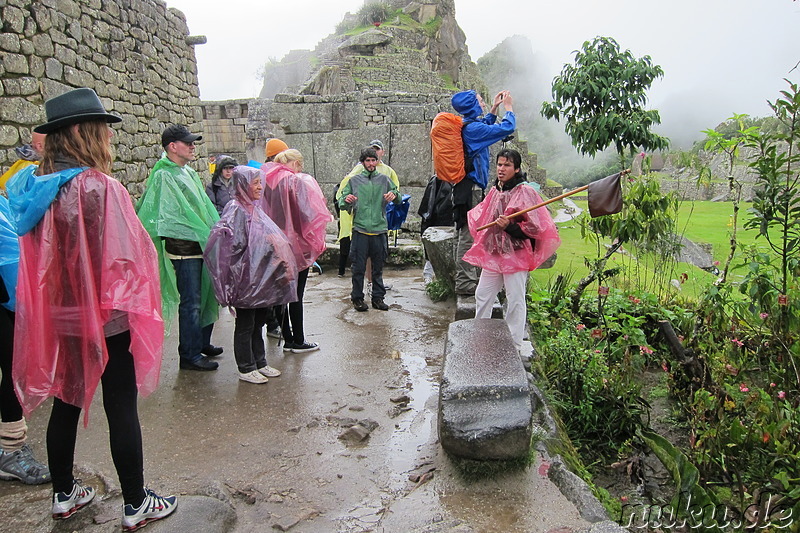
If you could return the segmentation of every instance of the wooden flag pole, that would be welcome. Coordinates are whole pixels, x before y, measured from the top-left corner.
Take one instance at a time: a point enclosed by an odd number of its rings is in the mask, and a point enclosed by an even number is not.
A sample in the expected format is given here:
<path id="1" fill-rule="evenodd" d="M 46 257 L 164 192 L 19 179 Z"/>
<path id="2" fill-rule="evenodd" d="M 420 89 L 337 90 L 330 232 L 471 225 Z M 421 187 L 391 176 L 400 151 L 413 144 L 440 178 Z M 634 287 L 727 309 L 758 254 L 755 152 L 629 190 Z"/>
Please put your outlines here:
<path id="1" fill-rule="evenodd" d="M 524 209 L 506 216 L 512 218 L 547 205 L 554 202 L 586 190 L 589 188 L 589 184 L 572 190 L 533 206 Z M 496 221 L 494 221 L 485 225 L 478 227 L 476 231 L 480 231 L 496 225 Z M 620 178 L 630 172 L 630 168 L 620 172 Z"/>

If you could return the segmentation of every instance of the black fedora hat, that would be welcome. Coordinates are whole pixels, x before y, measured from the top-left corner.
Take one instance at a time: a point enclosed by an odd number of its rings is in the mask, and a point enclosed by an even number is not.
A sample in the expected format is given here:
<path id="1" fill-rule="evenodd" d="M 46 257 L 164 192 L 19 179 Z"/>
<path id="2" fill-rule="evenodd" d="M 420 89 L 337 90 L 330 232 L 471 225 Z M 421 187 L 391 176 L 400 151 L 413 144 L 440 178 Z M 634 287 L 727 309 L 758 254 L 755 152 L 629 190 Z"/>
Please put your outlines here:
<path id="1" fill-rule="evenodd" d="M 48 122 L 33 129 L 37 133 L 48 134 L 58 129 L 78 123 L 95 120 L 104 120 L 109 123 L 117 123 L 123 119 L 107 112 L 95 91 L 89 88 L 79 88 L 50 99 L 45 102 L 45 109 Z"/>

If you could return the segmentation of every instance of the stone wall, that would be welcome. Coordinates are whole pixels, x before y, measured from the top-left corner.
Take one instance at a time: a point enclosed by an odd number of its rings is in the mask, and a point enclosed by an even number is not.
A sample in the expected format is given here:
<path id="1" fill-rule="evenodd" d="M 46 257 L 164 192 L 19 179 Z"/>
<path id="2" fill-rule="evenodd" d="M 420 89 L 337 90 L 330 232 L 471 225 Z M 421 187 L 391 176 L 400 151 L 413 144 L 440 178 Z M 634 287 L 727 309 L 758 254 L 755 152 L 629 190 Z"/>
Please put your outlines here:
<path id="1" fill-rule="evenodd" d="M 90 87 L 98 93 L 107 110 L 121 116 L 124 121 L 114 128 L 113 143 L 116 155 L 114 174 L 135 197 L 140 194 L 149 169 L 161 154 L 160 133 L 168 123 L 182 123 L 199 132 L 201 126 L 201 109 L 197 106 L 199 94 L 195 53 L 192 44 L 204 42 L 204 38 L 190 38 L 184 14 L 159 0 L 0 0 L 1 27 L 0 40 L 0 169 L 5 172 L 16 159 L 14 147 L 29 142 L 32 128 L 45 121 L 43 101 L 77 87 Z M 206 163 L 200 160 L 198 168 Z"/>
<path id="2" fill-rule="evenodd" d="M 428 180 L 433 173 L 430 134 L 432 119 L 441 111 L 452 112 L 449 94 L 381 92 L 360 93 L 355 92 L 327 96 L 287 94 L 277 94 L 274 100 L 256 99 L 201 103 L 204 129 L 204 145 L 208 154 L 229 154 L 242 163 L 250 159 L 263 162 L 265 141 L 273 137 L 282 138 L 290 147 L 299 149 L 304 155 L 306 171 L 317 179 L 328 198 L 336 185 L 357 164 L 360 150 L 374 139 L 382 140 L 386 149 L 384 159 L 398 174 L 402 193 L 411 195 L 411 206 L 406 227 L 412 230 L 419 229 L 419 218 L 416 213 Z M 528 153 L 527 143 L 516 139 L 509 146 L 519 150 L 524 156 L 523 167 L 528 170 L 529 179 L 544 184 L 546 171 L 537 167 L 537 155 Z"/>

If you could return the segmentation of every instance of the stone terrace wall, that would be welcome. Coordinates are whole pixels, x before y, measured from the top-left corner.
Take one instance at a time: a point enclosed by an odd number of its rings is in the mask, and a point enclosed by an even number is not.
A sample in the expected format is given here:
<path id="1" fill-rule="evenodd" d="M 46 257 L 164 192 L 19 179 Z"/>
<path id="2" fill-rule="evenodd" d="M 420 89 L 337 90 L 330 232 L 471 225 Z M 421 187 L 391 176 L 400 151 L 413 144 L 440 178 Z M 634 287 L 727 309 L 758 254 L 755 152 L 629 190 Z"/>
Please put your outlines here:
<path id="1" fill-rule="evenodd" d="M 336 184 L 357 164 L 360 150 L 374 139 L 382 140 L 387 152 L 383 160 L 398 173 L 402 194 L 411 194 L 411 206 L 406 227 L 413 230 L 419 227 L 417 212 L 427 181 L 433 173 L 430 134 L 432 120 L 439 111 L 452 112 L 449 94 L 372 92 L 340 94 L 328 96 L 278 94 L 274 100 L 260 99 L 202 102 L 204 131 L 204 146 L 208 154 L 229 154 L 242 163 L 250 159 L 263 162 L 265 141 L 273 137 L 281 138 L 291 147 L 299 149 L 304 155 L 306 171 L 317 179 L 329 199 Z M 515 140 L 512 146 L 522 152 L 529 179 L 545 184 L 545 171 L 537 167 L 537 155 L 528 153 L 527 142 Z"/>
<path id="2" fill-rule="evenodd" d="M 149 170 L 161 154 L 160 133 L 168 123 L 182 123 L 199 132 L 201 126 L 201 109 L 197 106 L 199 94 L 195 53 L 191 43 L 205 40 L 190 37 L 184 15 L 159 0 L 0 0 L 2 27 L 0 38 L 0 167 L 4 172 L 17 159 L 13 147 L 29 142 L 32 128 L 45 121 L 43 101 L 77 87 L 90 87 L 99 94 L 107 110 L 123 117 L 123 122 L 114 128 L 113 143 L 116 155 L 114 174 L 135 197 L 141 193 Z"/>
<path id="3" fill-rule="evenodd" d="M 431 149 L 429 134 L 432 120 L 439 111 L 450 110 L 449 94 L 438 95 L 390 92 L 352 93 L 328 96 L 278 94 L 273 101 L 255 100 L 251 102 L 248 126 L 248 153 L 250 158 L 263 161 L 265 139 L 274 136 L 281 138 L 291 147 L 299 149 L 304 155 L 306 171 L 316 177 L 326 195 L 330 197 L 335 185 L 357 164 L 361 149 L 374 139 L 382 140 L 386 149 L 384 161 L 396 171 L 400 180 L 401 193 L 412 195 L 409 221 L 413 221 L 426 184 L 433 172 Z"/>

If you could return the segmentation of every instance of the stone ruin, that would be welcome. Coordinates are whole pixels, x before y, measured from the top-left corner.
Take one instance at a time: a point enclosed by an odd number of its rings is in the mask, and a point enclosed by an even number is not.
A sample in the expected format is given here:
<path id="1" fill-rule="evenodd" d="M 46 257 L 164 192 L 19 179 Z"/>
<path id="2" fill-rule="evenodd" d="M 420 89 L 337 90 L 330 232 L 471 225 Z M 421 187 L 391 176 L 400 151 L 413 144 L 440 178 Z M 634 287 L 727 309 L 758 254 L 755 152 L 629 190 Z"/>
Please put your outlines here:
<path id="1" fill-rule="evenodd" d="M 382 24 L 324 38 L 313 51 L 294 51 L 272 71 L 265 84 L 266 98 L 200 102 L 194 45 L 204 43 L 206 38 L 190 36 L 185 15 L 160 0 L 5 0 L 1 5 L 3 32 L 0 37 L 0 171 L 5 171 L 17 158 L 14 148 L 29 141 L 32 128 L 45 121 L 43 101 L 77 86 L 94 88 L 108 110 L 123 117 L 112 141 L 115 151 L 114 174 L 135 198 L 141 194 L 149 171 L 161 154 L 160 133 L 168 123 L 181 123 L 204 135 L 194 167 L 208 180 L 206 155 L 226 153 L 245 163 L 249 159 L 263 161 L 265 140 L 277 136 L 304 153 L 307 171 L 317 178 L 327 196 L 357 161 L 359 151 L 373 139 L 382 139 L 387 149 L 386 161 L 399 173 L 402 193 L 411 194 L 410 227 L 418 227 L 416 210 L 429 177 L 433 174 L 429 133 L 432 119 L 439 111 L 452 111 L 448 100 L 455 91 L 472 87 L 486 93 L 485 85 L 468 54 L 463 31 L 456 24 L 454 0 L 392 1 L 390 5 L 396 12 Z M 532 178 L 544 183 L 544 171 L 537 168 L 535 155 L 528 153 L 526 143 L 515 140 L 512 145 L 526 155 Z M 342 24 L 358 25 L 354 15 L 347 14 Z"/>
<path id="2" fill-rule="evenodd" d="M 160 133 L 168 123 L 181 123 L 200 131 L 202 115 L 199 100 L 196 60 L 193 45 L 205 42 L 204 38 L 190 36 L 184 14 L 160 0 L 4 0 L 0 5 L 2 24 L 0 43 L 0 168 L 4 173 L 17 158 L 14 147 L 29 142 L 32 128 L 45 121 L 43 101 L 77 87 L 90 87 L 98 93 L 107 110 L 121 116 L 124 121 L 114 129 L 113 145 L 115 150 L 114 176 L 122 182 L 135 197 L 140 194 L 149 171 L 161 154 Z"/>
<path id="3" fill-rule="evenodd" d="M 382 139 L 387 151 L 384 160 L 398 173 L 402 194 L 411 194 L 408 228 L 419 228 L 416 212 L 427 182 L 433 173 L 431 147 L 429 135 L 433 118 L 441 111 L 453 112 L 449 99 L 455 91 L 473 88 L 486 95 L 486 87 L 467 52 L 465 35 L 456 22 L 454 0 L 427 0 L 409 3 L 401 0 L 390 3 L 392 7 L 401 11 L 377 27 L 362 27 L 363 31 L 352 36 L 335 34 L 324 38 L 313 51 L 292 51 L 282 62 L 268 67 L 261 99 L 202 102 L 206 147 L 209 153 L 225 153 L 243 161 L 250 160 L 263 161 L 265 141 L 272 137 L 279 137 L 304 154 L 307 171 L 318 180 L 327 196 L 357 162 L 360 151 L 373 139 Z M 512 145 L 522 153 L 531 178 L 544 185 L 545 171 L 537 167 L 535 154 L 529 154 L 527 143 L 515 140 Z M 353 15 L 348 14 L 342 22 L 357 25 Z"/>

